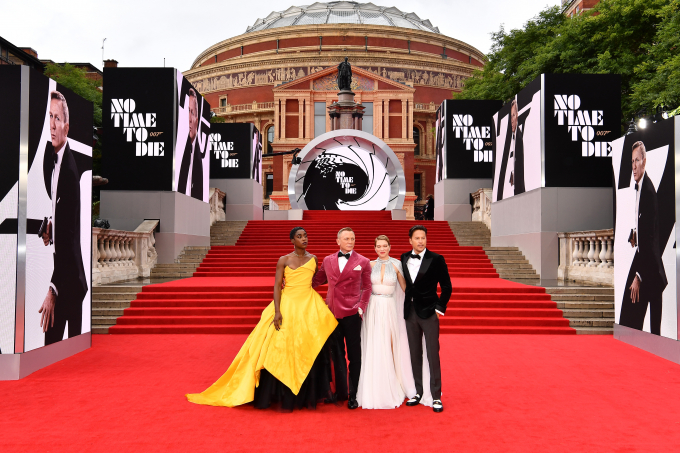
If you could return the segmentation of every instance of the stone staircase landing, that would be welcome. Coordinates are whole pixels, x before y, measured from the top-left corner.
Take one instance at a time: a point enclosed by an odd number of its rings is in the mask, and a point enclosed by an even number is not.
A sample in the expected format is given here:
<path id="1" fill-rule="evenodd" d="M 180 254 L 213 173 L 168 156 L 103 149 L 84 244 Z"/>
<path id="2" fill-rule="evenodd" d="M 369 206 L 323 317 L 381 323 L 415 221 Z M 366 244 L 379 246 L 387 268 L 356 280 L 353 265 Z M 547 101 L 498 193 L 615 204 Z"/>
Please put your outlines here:
<path id="1" fill-rule="evenodd" d="M 512 281 L 532 285 L 538 285 L 540 282 L 540 276 L 517 247 L 484 247 L 484 250 L 501 278 Z"/>
<path id="2" fill-rule="evenodd" d="M 614 297 L 614 289 L 610 287 L 546 287 L 546 292 L 551 295 L 551 299 L 557 303 L 557 308 L 562 310 L 564 318 L 569 319 L 570 327 L 576 329 L 578 334 L 599 335 L 613 335 L 613 325 L 615 320 Z"/>
<path id="3" fill-rule="evenodd" d="M 116 319 L 123 314 L 124 309 L 130 307 L 130 302 L 136 299 L 137 294 L 142 290 L 142 283 L 130 283 L 129 285 L 123 284 L 119 284 L 93 287 L 92 292 L 92 334 L 108 334 L 108 328 L 116 324 Z"/>
<path id="4" fill-rule="evenodd" d="M 474 222 L 448 222 L 448 223 L 460 246 L 479 246 L 486 247 L 490 246 L 490 241 L 491 235 L 490 231 L 483 222 Z"/>

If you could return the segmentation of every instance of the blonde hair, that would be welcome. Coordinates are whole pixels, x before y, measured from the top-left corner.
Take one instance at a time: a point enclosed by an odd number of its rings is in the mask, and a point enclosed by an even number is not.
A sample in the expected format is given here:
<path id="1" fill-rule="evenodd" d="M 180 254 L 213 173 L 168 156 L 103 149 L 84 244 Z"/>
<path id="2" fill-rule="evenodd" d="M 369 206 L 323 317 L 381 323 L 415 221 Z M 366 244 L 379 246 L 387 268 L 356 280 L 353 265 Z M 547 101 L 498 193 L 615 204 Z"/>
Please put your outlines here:
<path id="1" fill-rule="evenodd" d="M 377 246 L 377 242 L 381 240 L 386 241 L 388 244 L 388 246 L 392 246 L 391 245 L 389 238 L 385 235 L 380 235 L 376 237 L 374 243 L 374 247 Z"/>
<path id="2" fill-rule="evenodd" d="M 339 238 L 343 232 L 347 231 L 349 232 L 353 232 L 353 230 L 349 227 L 344 227 L 339 230 L 337 234 L 337 238 Z"/>

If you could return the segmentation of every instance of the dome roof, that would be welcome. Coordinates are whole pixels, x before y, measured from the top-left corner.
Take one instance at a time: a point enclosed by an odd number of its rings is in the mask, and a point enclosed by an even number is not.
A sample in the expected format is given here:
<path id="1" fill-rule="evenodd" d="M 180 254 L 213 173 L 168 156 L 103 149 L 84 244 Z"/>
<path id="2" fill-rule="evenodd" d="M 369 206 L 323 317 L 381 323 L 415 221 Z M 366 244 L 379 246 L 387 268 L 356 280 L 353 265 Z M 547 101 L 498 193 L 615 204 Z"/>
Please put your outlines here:
<path id="1" fill-rule="evenodd" d="M 380 25 L 413 29 L 436 33 L 440 33 L 438 28 L 432 25 L 429 20 L 422 20 L 414 13 L 405 13 L 394 7 L 382 7 L 369 3 L 361 3 L 349 1 L 334 1 L 323 3 L 319 2 L 304 6 L 293 6 L 284 11 L 270 13 L 266 18 L 257 20 L 253 26 L 247 28 L 246 33 L 269 29 L 298 25 L 336 24 L 340 23 Z"/>

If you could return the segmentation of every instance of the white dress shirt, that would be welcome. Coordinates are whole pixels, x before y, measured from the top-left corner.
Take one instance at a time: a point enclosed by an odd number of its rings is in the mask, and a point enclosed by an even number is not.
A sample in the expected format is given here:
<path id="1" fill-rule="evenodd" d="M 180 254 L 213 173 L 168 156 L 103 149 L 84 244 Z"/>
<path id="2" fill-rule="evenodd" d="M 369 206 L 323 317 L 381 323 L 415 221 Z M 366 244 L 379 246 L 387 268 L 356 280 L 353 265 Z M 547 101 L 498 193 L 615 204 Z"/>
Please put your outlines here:
<path id="1" fill-rule="evenodd" d="M 341 273 L 342 273 L 348 261 L 347 258 L 338 256 L 338 266 Z M 353 252 L 354 251 L 347 252 L 350 254 L 350 257 Z M 339 252 L 341 253 L 345 253 L 340 250 Z"/>
<path id="2" fill-rule="evenodd" d="M 58 181 L 60 173 L 60 169 L 66 144 L 66 141 L 57 152 L 57 161 L 54 165 L 52 176 L 51 189 L 52 208 L 51 225 L 51 235 L 52 243 L 56 244 L 56 233 L 55 222 L 57 201 L 58 203 L 57 195 Z M 54 290 L 58 296 L 58 290 L 51 282 L 50 285 Z M 54 158 L 51 155 L 50 158 Z"/>
<path id="3" fill-rule="evenodd" d="M 510 177 L 513 176 L 515 167 L 515 151 L 516 135 L 517 134 L 513 133 L 510 145 L 509 155 L 506 170 L 504 183 L 503 198 L 506 198 L 514 195 L 514 178 L 513 180 L 513 184 L 510 183 Z"/>
<path id="4" fill-rule="evenodd" d="M 191 195 L 193 186 L 192 174 L 193 172 L 193 155 L 194 149 L 196 142 L 196 138 L 198 137 L 195 137 L 193 141 L 192 141 L 190 154 L 191 154 L 190 160 L 190 164 L 188 173 L 187 178 L 187 184 L 186 188 L 187 192 L 186 195 Z"/>
<path id="5" fill-rule="evenodd" d="M 644 180 L 646 172 L 645 170 L 638 184 L 638 190 L 634 192 L 636 197 L 635 208 L 635 232 L 636 252 L 639 252 L 639 230 L 638 226 L 639 220 L 639 210 L 640 196 L 642 187 L 641 186 Z M 641 283 L 641 276 L 637 271 L 636 274 Z"/>
<path id="6" fill-rule="evenodd" d="M 342 256 L 338 256 L 338 265 L 340 273 L 342 273 L 348 261 L 347 257 Z M 358 308 L 358 312 L 360 316 L 363 315 L 363 310 L 360 308 Z M 353 250 L 349 252 L 347 252 L 351 255 L 353 252 Z M 339 250 L 340 253 L 345 253 L 341 251 L 343 250 Z"/>
<path id="7" fill-rule="evenodd" d="M 427 249 L 426 248 L 420 253 L 416 253 L 415 250 L 412 250 L 411 254 L 416 255 L 420 255 L 421 259 L 412 258 L 410 257 L 407 261 L 407 265 L 409 272 L 412 281 L 415 282 L 417 276 L 423 260 Z M 440 315 L 443 316 L 444 314 L 438 310 L 434 310 Z"/>

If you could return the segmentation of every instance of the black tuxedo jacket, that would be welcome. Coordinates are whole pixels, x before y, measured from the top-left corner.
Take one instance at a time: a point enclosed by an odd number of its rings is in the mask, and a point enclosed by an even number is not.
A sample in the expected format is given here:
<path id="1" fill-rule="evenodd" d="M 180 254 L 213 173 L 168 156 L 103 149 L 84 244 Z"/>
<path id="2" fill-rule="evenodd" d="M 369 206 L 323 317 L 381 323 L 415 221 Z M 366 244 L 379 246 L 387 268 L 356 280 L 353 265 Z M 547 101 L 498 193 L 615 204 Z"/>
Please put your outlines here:
<path id="1" fill-rule="evenodd" d="M 513 181 L 515 189 L 514 192 L 515 195 L 525 192 L 524 164 L 523 145 L 523 133 L 518 118 L 518 125 L 516 130 L 515 151 L 515 160 Z M 504 182 L 506 178 L 506 173 L 509 157 L 510 149 L 512 138 L 512 127 L 511 122 L 509 120 L 504 149 L 499 176 L 497 195 L 497 200 L 503 200 Z"/>
<path id="2" fill-rule="evenodd" d="M 81 215 L 80 182 L 80 176 L 73 153 L 67 143 L 64 149 L 60 170 L 56 194 L 57 199 L 54 216 L 55 236 L 54 268 L 51 281 L 58 290 L 57 304 L 68 304 L 70 309 L 81 310 L 83 300 L 88 288 L 82 259 L 80 227 Z M 51 198 L 51 189 L 52 167 L 46 166 L 43 171 L 50 171 L 45 176 L 48 194 Z M 51 158 L 54 152 L 51 143 L 47 143 L 45 159 Z"/>
<path id="3" fill-rule="evenodd" d="M 662 262 L 659 235 L 658 207 L 657 194 L 651 181 L 645 172 L 640 189 L 640 196 L 638 216 L 638 229 L 637 233 L 638 247 L 628 276 L 629 282 L 625 288 L 629 287 L 637 272 L 641 278 L 641 296 L 648 298 L 660 295 L 668 284 L 664 267 Z"/>
<path id="4" fill-rule="evenodd" d="M 406 285 L 404 305 L 404 315 L 405 319 L 409 317 L 412 307 L 420 318 L 426 319 L 434 315 L 436 310 L 445 313 L 452 291 L 452 286 L 450 277 L 444 257 L 426 249 L 418 275 L 414 278 L 410 275 L 407 264 L 411 251 L 402 254 L 401 259 Z M 437 284 L 441 287 L 441 296 L 437 295 Z"/>
<path id="5" fill-rule="evenodd" d="M 203 200 L 203 159 L 206 153 L 201 153 L 199 142 L 197 136 L 195 140 L 195 148 L 192 153 L 192 141 L 188 135 L 187 141 L 182 159 L 178 183 L 178 191 L 191 196 L 196 199 Z M 187 192 L 188 174 L 193 159 L 191 186 Z"/>
<path id="6" fill-rule="evenodd" d="M 429 199 L 425 205 L 424 216 L 425 219 L 433 219 L 434 217 L 434 201 L 433 199 Z"/>

